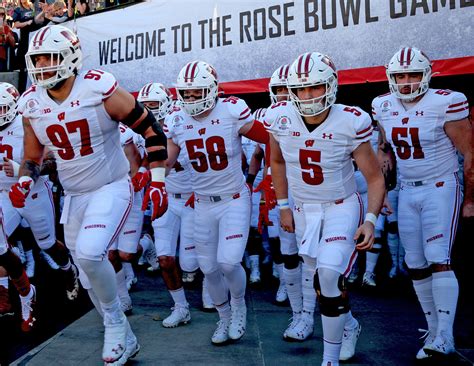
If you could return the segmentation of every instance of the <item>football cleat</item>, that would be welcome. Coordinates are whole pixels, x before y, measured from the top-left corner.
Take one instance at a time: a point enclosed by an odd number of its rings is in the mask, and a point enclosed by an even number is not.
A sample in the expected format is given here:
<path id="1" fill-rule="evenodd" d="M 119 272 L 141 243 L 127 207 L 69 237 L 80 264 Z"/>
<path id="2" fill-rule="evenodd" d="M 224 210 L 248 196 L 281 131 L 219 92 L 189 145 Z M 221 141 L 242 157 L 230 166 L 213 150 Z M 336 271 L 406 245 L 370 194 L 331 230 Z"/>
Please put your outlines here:
<path id="1" fill-rule="evenodd" d="M 375 274 L 371 272 L 365 272 L 363 276 L 363 279 L 362 284 L 365 286 L 372 287 L 376 287 L 375 276 Z"/>
<path id="2" fill-rule="evenodd" d="M 314 331 L 314 321 L 313 316 L 307 313 L 303 312 L 300 317 L 298 322 L 291 328 L 287 329 L 286 334 L 285 340 L 289 341 L 293 341 L 302 342 L 308 339 L 313 335 Z"/>
<path id="3" fill-rule="evenodd" d="M 344 329 L 343 337 L 342 342 L 339 359 L 343 361 L 348 360 L 354 356 L 355 352 L 356 345 L 361 331 L 361 327 L 359 322 L 356 327 L 352 329 Z"/>
<path id="4" fill-rule="evenodd" d="M 218 345 L 222 344 L 228 341 L 229 339 L 229 331 L 230 319 L 222 319 L 217 322 L 217 327 L 215 331 L 212 336 L 211 341 L 213 344 Z"/>
<path id="5" fill-rule="evenodd" d="M 447 355 L 457 352 L 454 345 L 454 341 L 453 337 L 445 332 L 441 331 L 441 334 L 436 336 L 433 342 L 429 344 L 425 344 L 423 348 L 424 352 L 429 355 L 434 355 L 438 354 Z"/>
<path id="6" fill-rule="evenodd" d="M 28 298 L 20 296 L 21 302 L 21 313 L 22 317 L 21 330 L 26 333 L 31 331 L 34 328 L 36 320 L 35 315 L 36 295 L 36 291 L 35 286 L 31 285 L 32 297 Z"/>
<path id="7" fill-rule="evenodd" d="M 283 334 L 283 337 L 285 340 L 290 337 L 287 336 L 294 334 L 292 332 L 292 330 L 300 320 L 301 318 L 301 312 L 297 313 L 294 312 L 292 318 L 290 319 L 291 321 L 289 325 Z"/>
<path id="8" fill-rule="evenodd" d="M 106 364 L 110 364 L 119 361 L 122 357 L 125 352 L 126 348 L 127 333 L 129 326 L 126 316 L 121 312 L 119 321 L 112 321 L 108 314 L 104 314 L 104 324 L 105 328 L 104 341 L 102 356 L 103 359 Z"/>
<path id="9" fill-rule="evenodd" d="M 428 331 L 423 329 L 419 329 L 420 332 L 425 332 L 423 336 L 419 339 L 424 339 L 424 343 L 422 348 L 417 352 L 416 359 L 420 360 L 425 359 L 430 357 L 432 356 L 428 354 L 424 351 L 424 347 L 427 346 L 431 345 L 434 341 L 435 339 L 435 335 Z"/>
<path id="10" fill-rule="evenodd" d="M 241 306 L 232 306 L 231 318 L 228 335 L 230 339 L 236 340 L 240 339 L 245 333 L 246 327 L 246 323 L 247 309 L 245 304 Z"/>
<path id="11" fill-rule="evenodd" d="M 173 328 L 178 326 L 181 324 L 187 324 L 191 319 L 191 317 L 188 305 L 184 306 L 178 305 L 180 304 L 175 304 L 175 306 L 171 308 L 172 312 L 168 317 L 164 319 L 162 323 L 163 327 L 168 328 Z"/>

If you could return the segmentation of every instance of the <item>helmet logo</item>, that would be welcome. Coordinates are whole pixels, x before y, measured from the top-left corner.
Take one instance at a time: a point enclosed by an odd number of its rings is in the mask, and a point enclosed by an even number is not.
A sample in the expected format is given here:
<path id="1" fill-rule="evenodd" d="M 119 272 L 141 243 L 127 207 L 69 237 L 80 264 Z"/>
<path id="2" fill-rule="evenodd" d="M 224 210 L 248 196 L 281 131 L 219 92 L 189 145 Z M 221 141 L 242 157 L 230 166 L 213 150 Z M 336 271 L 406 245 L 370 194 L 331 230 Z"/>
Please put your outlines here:
<path id="1" fill-rule="evenodd" d="M 184 75 L 185 82 L 191 83 L 193 82 L 195 77 L 196 77 L 197 66 L 198 62 L 192 62 L 187 64 L 185 72 L 185 77 Z M 193 84 L 187 84 L 190 86 Z"/>
<path id="2" fill-rule="evenodd" d="M 336 71 L 336 68 L 333 62 L 328 56 L 323 56 L 325 57 L 322 57 L 321 61 L 328 65 L 329 66 L 335 71 Z"/>
<path id="3" fill-rule="evenodd" d="M 312 64 L 310 68 L 311 54 L 312 53 L 306 53 L 302 55 L 299 58 L 297 66 L 297 74 L 299 79 L 306 78 L 304 77 L 309 78 L 309 74 L 310 70 L 311 72 Z M 299 80 L 303 82 L 308 81 L 305 79 L 303 80 Z"/>
<path id="4" fill-rule="evenodd" d="M 412 49 L 410 48 L 403 48 L 401 51 L 399 62 L 400 62 L 400 66 L 407 68 L 409 65 L 410 67 L 412 56 Z"/>
<path id="5" fill-rule="evenodd" d="M 50 31 L 50 27 L 46 27 L 42 30 L 39 30 L 35 35 L 33 39 L 33 45 L 36 49 L 37 48 L 41 47 L 44 40 L 45 36 L 48 31 Z"/>
<path id="6" fill-rule="evenodd" d="M 74 35 L 67 31 L 61 31 L 61 33 L 64 37 L 70 41 L 73 46 L 74 46 L 79 43 L 79 39 Z"/>

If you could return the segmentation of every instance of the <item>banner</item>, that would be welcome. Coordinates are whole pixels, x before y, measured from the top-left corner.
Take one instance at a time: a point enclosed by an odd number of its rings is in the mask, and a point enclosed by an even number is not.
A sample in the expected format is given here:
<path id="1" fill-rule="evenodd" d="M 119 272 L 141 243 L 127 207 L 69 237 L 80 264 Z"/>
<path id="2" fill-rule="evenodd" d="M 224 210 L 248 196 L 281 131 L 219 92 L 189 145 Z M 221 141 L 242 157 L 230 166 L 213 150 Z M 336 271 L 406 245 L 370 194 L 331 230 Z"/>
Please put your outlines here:
<path id="1" fill-rule="evenodd" d="M 472 20 L 474 16 L 474 0 L 296 0 L 292 1 L 262 0 L 156 0 L 78 19 L 76 24 L 68 24 L 77 29 L 85 57 L 84 68 L 99 68 L 113 73 L 126 89 L 137 92 L 146 82 L 156 81 L 172 87 L 180 70 L 188 61 L 203 60 L 215 67 L 226 92 L 252 92 L 265 91 L 271 73 L 282 64 L 291 63 L 299 54 L 309 51 L 316 51 L 330 55 L 338 69 L 341 84 L 385 80 L 383 67 L 401 46 L 418 46 L 433 60 L 443 60 L 442 75 L 474 73 L 474 43 L 472 39 Z"/>

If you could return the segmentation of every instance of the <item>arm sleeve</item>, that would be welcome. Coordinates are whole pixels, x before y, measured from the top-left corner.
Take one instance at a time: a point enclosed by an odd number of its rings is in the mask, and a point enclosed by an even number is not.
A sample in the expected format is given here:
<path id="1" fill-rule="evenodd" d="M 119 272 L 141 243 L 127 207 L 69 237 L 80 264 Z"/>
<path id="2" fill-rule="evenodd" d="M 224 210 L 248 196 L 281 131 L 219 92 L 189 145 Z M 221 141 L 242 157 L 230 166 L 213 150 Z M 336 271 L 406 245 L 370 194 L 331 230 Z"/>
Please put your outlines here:
<path id="1" fill-rule="evenodd" d="M 446 109 L 445 116 L 445 122 L 461 120 L 467 118 L 469 114 L 469 105 L 465 95 L 461 93 L 457 92 L 452 92 L 449 104 Z"/>

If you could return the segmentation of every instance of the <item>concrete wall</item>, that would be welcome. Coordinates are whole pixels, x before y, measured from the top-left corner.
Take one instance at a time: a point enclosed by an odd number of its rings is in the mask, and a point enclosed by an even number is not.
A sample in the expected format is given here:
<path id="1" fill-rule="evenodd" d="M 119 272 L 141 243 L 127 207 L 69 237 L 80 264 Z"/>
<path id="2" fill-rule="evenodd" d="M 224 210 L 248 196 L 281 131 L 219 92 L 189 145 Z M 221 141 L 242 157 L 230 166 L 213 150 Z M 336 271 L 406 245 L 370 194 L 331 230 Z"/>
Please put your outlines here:
<path id="1" fill-rule="evenodd" d="M 18 88 L 19 76 L 19 72 L 15 71 L 11 72 L 0 72 L 0 82 L 7 82 L 13 85 Z"/>

